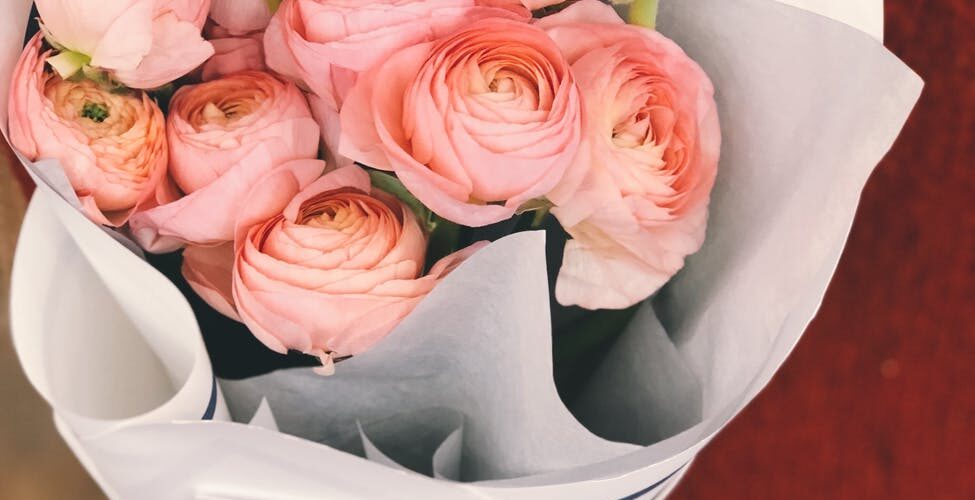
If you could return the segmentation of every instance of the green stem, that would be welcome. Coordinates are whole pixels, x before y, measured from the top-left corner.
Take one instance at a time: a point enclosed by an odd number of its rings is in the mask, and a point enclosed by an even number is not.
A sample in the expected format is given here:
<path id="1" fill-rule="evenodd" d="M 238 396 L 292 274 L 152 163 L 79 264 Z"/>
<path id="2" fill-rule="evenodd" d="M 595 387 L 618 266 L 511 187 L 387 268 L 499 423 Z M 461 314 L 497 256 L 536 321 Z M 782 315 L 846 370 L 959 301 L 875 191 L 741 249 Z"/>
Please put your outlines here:
<path id="1" fill-rule="evenodd" d="M 426 270 L 428 270 L 438 261 L 444 257 L 458 250 L 461 233 L 461 226 L 448 220 L 437 217 L 437 219 L 433 229 L 429 236 L 426 259 Z"/>
<path id="2" fill-rule="evenodd" d="M 545 218 L 549 213 L 551 207 L 546 207 L 541 209 L 535 210 L 531 225 L 531 229 L 536 229 L 540 227 L 543 222 Z"/>
<path id="3" fill-rule="evenodd" d="M 394 175 L 381 171 L 373 169 L 367 169 L 373 187 L 385 192 L 394 196 L 404 203 L 413 211 L 417 218 L 427 231 L 432 231 L 435 226 L 434 216 L 430 210 L 417 199 L 412 194 Z"/>
<path id="4" fill-rule="evenodd" d="M 63 51 L 56 55 L 48 58 L 47 62 L 63 79 L 67 79 L 79 71 L 91 61 L 90 57 L 81 53 L 72 51 Z"/>
<path id="5" fill-rule="evenodd" d="M 629 5 L 628 24 L 643 26 L 655 30 L 658 7 L 658 0 L 635 0 Z"/>

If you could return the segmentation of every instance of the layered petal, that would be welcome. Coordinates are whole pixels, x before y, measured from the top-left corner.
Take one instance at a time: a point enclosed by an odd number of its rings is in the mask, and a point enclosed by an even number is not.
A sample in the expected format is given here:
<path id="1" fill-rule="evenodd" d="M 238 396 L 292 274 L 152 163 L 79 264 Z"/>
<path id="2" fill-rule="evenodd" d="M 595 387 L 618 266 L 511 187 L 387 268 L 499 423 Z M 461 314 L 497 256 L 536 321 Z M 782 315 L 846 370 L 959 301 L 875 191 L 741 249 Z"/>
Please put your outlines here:
<path id="1" fill-rule="evenodd" d="M 188 21 L 183 21 L 171 13 L 164 13 L 153 21 L 152 30 L 153 36 L 151 49 L 140 61 L 134 69 L 117 68 L 114 72 L 115 78 L 126 85 L 133 88 L 149 89 L 159 87 L 180 77 L 202 64 L 215 52 L 213 46 L 201 36 L 199 27 Z"/>
<path id="2" fill-rule="evenodd" d="M 220 313 L 236 321 L 240 321 L 233 299 L 232 290 L 232 274 L 234 258 L 233 242 L 226 242 L 216 246 L 188 246 L 183 253 L 183 261 L 181 272 L 184 278 L 197 295 Z"/>

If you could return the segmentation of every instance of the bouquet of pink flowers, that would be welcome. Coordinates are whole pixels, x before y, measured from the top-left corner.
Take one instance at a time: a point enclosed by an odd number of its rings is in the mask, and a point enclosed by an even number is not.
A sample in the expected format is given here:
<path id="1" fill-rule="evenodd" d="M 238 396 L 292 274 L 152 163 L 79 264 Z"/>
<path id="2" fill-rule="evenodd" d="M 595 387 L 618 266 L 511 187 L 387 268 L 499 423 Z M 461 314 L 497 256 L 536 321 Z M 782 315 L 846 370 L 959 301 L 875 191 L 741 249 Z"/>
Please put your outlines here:
<path id="1" fill-rule="evenodd" d="M 840 255 L 867 175 L 890 146 L 919 94 L 922 81 L 880 44 L 880 8 L 818 0 L 667 0 L 570 0 L 35 0 L 0 0 L 10 15 L 1 19 L 0 125 L 37 188 L 23 226 L 11 283 L 11 333 L 26 375 L 54 410 L 58 429 L 92 475 L 112 498 L 320 498 L 387 496 L 414 498 L 635 498 L 671 489 L 696 453 L 765 386 L 814 315 Z M 802 5 L 850 25 L 785 4 Z"/>
<path id="2" fill-rule="evenodd" d="M 150 253 L 182 252 L 182 277 L 213 309 L 243 324 L 269 349 L 284 354 L 292 350 L 320 358 L 324 372 L 331 372 L 333 360 L 361 354 L 382 340 L 442 278 L 490 239 L 521 230 L 548 228 L 555 263 L 553 292 L 556 303 L 590 310 L 631 308 L 657 291 L 702 244 L 721 141 L 712 85 L 705 73 L 676 44 L 649 27 L 626 23 L 612 7 L 596 0 L 532 2 L 484 0 L 380 1 L 291 0 L 108 2 L 38 0 L 39 31 L 29 39 L 14 74 L 9 98 L 11 143 L 29 160 L 58 159 L 88 218 L 129 237 Z M 652 27 L 654 12 L 633 8 L 631 18 Z"/>

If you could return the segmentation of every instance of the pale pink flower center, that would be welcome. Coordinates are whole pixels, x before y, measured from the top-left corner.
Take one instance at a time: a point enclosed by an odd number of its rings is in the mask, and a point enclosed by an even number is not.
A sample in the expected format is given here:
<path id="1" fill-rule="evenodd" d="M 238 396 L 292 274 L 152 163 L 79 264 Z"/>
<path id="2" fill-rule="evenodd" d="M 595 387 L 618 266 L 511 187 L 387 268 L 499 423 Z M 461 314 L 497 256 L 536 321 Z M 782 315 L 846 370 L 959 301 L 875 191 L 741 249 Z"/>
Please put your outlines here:
<path id="1" fill-rule="evenodd" d="M 668 78 L 661 76 L 650 66 L 639 61 L 626 61 L 615 67 L 612 81 L 618 82 L 609 117 L 609 131 L 611 142 L 622 159 L 617 165 L 625 165 L 625 169 L 613 169 L 623 195 L 651 196 L 658 206 L 679 210 L 683 203 L 683 195 L 698 176 L 688 170 L 688 147 L 693 130 L 687 130 L 686 120 L 681 120 L 676 91 Z"/>
<path id="2" fill-rule="evenodd" d="M 536 80 L 538 72 L 533 72 L 517 62 L 497 61 L 489 61 L 482 64 L 480 68 L 481 78 L 472 79 L 470 83 L 471 94 L 476 94 L 496 105 L 522 109 L 539 109 L 543 103 L 539 103 L 539 88 L 540 82 Z M 546 107 L 552 103 L 546 102 Z"/>
<path id="3" fill-rule="evenodd" d="M 258 111 L 274 97 L 275 89 L 271 86 L 279 86 L 280 83 L 255 79 L 243 79 L 227 78 L 201 84 L 185 97 L 188 101 L 181 107 L 182 117 L 198 131 L 229 128 L 246 117 Z"/>

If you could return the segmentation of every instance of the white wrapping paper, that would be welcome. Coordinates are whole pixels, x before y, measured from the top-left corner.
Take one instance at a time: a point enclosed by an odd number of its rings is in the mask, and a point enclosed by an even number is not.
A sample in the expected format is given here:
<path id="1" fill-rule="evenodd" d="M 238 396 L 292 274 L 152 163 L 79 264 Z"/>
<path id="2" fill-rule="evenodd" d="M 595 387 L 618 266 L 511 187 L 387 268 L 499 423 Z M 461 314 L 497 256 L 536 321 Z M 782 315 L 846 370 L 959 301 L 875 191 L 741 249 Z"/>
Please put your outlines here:
<path id="1" fill-rule="evenodd" d="M 558 399 L 551 376 L 551 345 L 541 233 L 521 233 L 491 244 L 455 271 L 377 349 L 338 365 L 338 374 L 325 380 L 299 368 L 222 385 L 235 420 L 262 422 L 262 426 L 198 421 L 211 393 L 212 376 L 192 313 L 176 289 L 137 256 L 85 220 L 56 191 L 41 186 L 25 223 L 13 276 L 12 309 L 15 342 L 28 376 L 59 415 L 59 428 L 110 494 L 122 498 L 342 498 L 346 497 L 557 498 L 619 498 L 639 492 L 658 494 L 684 472 L 691 457 L 768 382 L 818 308 L 843 246 L 865 179 L 895 138 L 920 91 L 922 81 L 868 34 L 826 18 L 769 0 L 662 0 L 658 26 L 702 65 L 715 82 L 724 143 L 706 245 L 668 287 L 643 308 L 593 376 L 572 414 Z M 1 93 L 5 93 L 27 11 L 25 0 L 4 0 Z M 792 1 L 848 20 L 880 2 Z M 880 18 L 874 15 L 862 26 L 879 39 Z M 43 161 L 32 167 L 37 173 L 57 167 Z"/>

